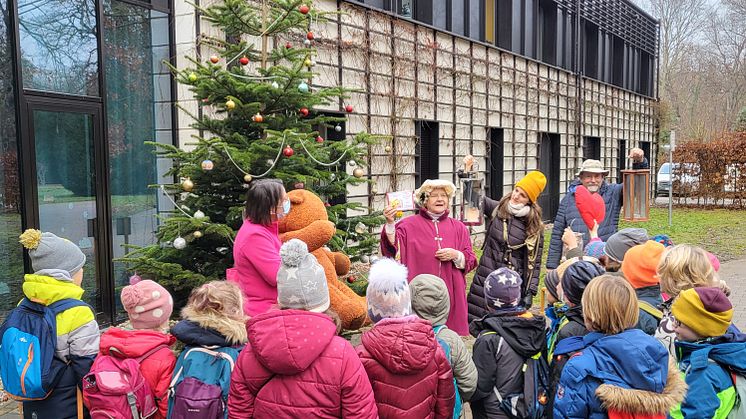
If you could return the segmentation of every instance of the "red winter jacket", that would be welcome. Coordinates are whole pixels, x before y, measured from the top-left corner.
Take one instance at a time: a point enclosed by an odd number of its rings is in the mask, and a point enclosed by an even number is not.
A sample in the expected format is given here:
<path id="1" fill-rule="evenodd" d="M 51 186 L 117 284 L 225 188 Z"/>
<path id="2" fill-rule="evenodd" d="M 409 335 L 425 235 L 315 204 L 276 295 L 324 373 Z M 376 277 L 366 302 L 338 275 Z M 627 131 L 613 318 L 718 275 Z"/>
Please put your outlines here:
<path id="1" fill-rule="evenodd" d="M 174 336 L 153 330 L 126 330 L 112 327 L 102 334 L 100 340 L 100 354 L 115 356 L 120 354 L 110 354 L 111 347 L 128 358 L 138 358 L 157 347 L 165 344 L 166 347 L 151 354 L 141 362 L 141 372 L 151 388 L 156 398 L 159 410 L 153 418 L 161 419 L 166 418 L 168 406 L 168 389 L 177 359 L 169 347 L 174 344 L 176 340 Z"/>
<path id="2" fill-rule="evenodd" d="M 455 400 L 455 392 L 452 371 L 443 351 L 436 339 L 430 322 L 411 316 L 400 318 L 385 319 L 379 322 L 369 331 L 363 334 L 361 345 L 356 348 L 371 382 L 381 418 L 407 418 L 420 419 L 452 417 Z"/>
<path id="3" fill-rule="evenodd" d="M 248 322 L 248 343 L 240 355 L 232 375 L 228 404 L 230 418 L 378 418 L 376 406 L 371 387 L 360 361 L 350 343 L 336 334 L 336 326 L 330 318 L 323 314 L 297 310 L 274 310 L 254 317 Z"/>

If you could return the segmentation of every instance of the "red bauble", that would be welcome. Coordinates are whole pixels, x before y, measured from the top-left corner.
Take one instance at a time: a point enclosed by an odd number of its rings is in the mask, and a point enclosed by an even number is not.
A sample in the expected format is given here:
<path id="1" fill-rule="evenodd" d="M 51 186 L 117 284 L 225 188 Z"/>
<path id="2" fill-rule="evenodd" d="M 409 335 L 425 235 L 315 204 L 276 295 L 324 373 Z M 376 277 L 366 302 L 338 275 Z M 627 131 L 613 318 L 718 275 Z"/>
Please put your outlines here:
<path id="1" fill-rule="evenodd" d="M 331 206 L 328 202 L 324 204 L 326 208 L 327 207 L 330 207 Z"/>
<path id="2" fill-rule="evenodd" d="M 356 276 L 349 276 L 347 279 L 347 280 L 349 283 L 353 283 L 357 281 L 357 280 Z"/>
<path id="3" fill-rule="evenodd" d="M 214 55 L 210 57 L 210 62 L 214 64 L 217 64 L 219 61 L 219 57 L 216 55 Z"/>
<path id="4" fill-rule="evenodd" d="M 317 136 L 316 138 L 316 142 L 318 143 L 322 143 L 324 142 L 324 138 L 320 136 Z"/>
<path id="5" fill-rule="evenodd" d="M 299 7 L 299 12 L 305 15 L 306 14 L 308 14 L 310 10 L 310 7 L 304 4 Z"/>
<path id="6" fill-rule="evenodd" d="M 309 114 L 310 113 L 308 109 L 304 107 L 300 109 L 299 112 L 303 117 L 307 117 Z"/>
<path id="7" fill-rule="evenodd" d="M 313 32 L 308 31 L 307 36 L 306 36 L 308 40 L 312 41 L 314 40 L 314 36 Z"/>
<path id="8" fill-rule="evenodd" d="M 351 105 L 347 105 L 345 108 L 346 112 L 348 113 L 352 113 L 354 109 L 353 108 Z"/>
<path id="9" fill-rule="evenodd" d="M 240 58 L 239 61 L 241 65 L 247 65 L 249 62 L 249 58 L 245 56 L 244 56 Z"/>
<path id="10" fill-rule="evenodd" d="M 290 49 L 292 48 L 292 44 L 289 42 L 288 41 L 285 45 L 286 49 Z"/>
<path id="11" fill-rule="evenodd" d="M 286 146 L 283 150 L 283 154 L 287 157 L 289 157 L 293 156 L 294 152 L 294 151 L 290 146 Z"/>

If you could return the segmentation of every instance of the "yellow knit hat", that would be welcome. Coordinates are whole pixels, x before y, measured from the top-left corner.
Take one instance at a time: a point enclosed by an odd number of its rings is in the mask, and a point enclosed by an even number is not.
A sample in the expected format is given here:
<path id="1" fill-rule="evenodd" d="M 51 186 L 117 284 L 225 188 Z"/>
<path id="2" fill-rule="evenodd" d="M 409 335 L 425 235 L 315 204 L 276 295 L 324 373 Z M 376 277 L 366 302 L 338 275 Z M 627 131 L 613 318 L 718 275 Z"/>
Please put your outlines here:
<path id="1" fill-rule="evenodd" d="M 700 287 L 686 290 L 681 292 L 673 303 L 671 309 L 674 318 L 691 329 L 703 338 L 720 336 L 725 334 L 731 322 L 733 314 L 732 304 L 719 287 Z"/>
<path id="2" fill-rule="evenodd" d="M 539 171 L 530 171 L 527 175 L 517 182 L 515 186 L 521 188 L 526 194 L 531 202 L 535 203 L 538 197 L 545 188 L 547 181 L 545 175 Z"/>

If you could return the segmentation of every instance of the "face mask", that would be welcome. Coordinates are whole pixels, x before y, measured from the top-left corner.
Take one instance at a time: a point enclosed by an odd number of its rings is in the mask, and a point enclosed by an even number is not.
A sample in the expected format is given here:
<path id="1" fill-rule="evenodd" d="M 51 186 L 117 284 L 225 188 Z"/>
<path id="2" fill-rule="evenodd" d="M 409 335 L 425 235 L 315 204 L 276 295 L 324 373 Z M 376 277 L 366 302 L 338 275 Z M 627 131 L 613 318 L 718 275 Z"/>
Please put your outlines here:
<path id="1" fill-rule="evenodd" d="M 283 216 L 286 216 L 289 212 L 291 207 L 291 203 L 290 200 L 285 200 L 283 203 Z"/>

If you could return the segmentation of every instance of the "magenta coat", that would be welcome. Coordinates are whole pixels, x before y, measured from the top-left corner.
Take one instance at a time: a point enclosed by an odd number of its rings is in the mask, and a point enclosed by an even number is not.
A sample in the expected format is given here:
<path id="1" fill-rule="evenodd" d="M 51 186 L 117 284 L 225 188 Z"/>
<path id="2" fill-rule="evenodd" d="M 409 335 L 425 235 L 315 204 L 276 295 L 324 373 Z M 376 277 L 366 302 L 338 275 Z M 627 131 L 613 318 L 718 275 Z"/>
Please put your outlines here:
<path id="1" fill-rule="evenodd" d="M 378 412 L 370 383 L 360 360 L 350 343 L 336 334 L 336 326 L 330 318 L 324 314 L 295 310 L 275 310 L 253 317 L 248 324 L 248 343 L 240 355 L 232 375 L 228 403 L 230 419 L 246 418 L 378 418 Z"/>
<path id="2" fill-rule="evenodd" d="M 226 274 L 229 281 L 237 283 L 243 292 L 244 300 L 244 312 L 249 316 L 254 316 L 268 311 L 272 305 L 277 304 L 277 273 L 281 264 L 279 252 L 281 244 L 278 234 L 278 222 L 272 223 L 269 227 L 253 223 L 247 219 L 243 223 L 236 237 L 233 250 L 234 262 L 234 268 L 227 270 Z"/>
<path id="3" fill-rule="evenodd" d="M 420 274 L 433 274 L 443 279 L 447 287 L 450 298 L 450 310 L 446 324 L 448 328 L 463 336 L 469 335 L 466 295 L 466 274 L 477 267 L 477 260 L 472 248 L 470 235 L 465 225 L 461 222 L 449 217 L 447 212 L 437 221 L 433 221 L 424 208 L 415 215 L 404 218 L 396 224 L 396 246 L 390 244 L 384 230 L 381 239 L 381 250 L 384 257 L 397 257 L 398 250 L 398 260 L 407 267 L 409 280 Z M 451 248 L 461 251 L 465 258 L 465 269 L 457 269 L 452 261 L 442 262 L 435 257 L 435 253 L 439 249 L 438 242 L 440 242 L 440 248 Z"/>
<path id="4" fill-rule="evenodd" d="M 435 337 L 431 323 L 413 316 L 398 318 L 387 318 L 380 321 L 370 330 L 362 334 L 362 344 L 355 348 L 362 361 L 373 388 L 381 419 L 452 419 L 455 400 L 455 390 L 451 366 Z"/>

